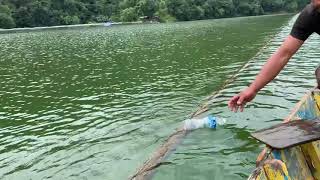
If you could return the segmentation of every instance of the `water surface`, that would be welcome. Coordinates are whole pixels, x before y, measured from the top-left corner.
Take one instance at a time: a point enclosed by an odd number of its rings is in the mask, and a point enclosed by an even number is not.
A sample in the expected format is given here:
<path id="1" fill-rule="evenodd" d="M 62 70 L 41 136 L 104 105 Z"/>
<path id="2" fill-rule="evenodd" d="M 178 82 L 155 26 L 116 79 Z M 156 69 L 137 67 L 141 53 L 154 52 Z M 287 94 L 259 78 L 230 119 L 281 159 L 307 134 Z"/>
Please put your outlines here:
<path id="1" fill-rule="evenodd" d="M 279 76 L 260 92 L 253 102 L 248 105 L 244 113 L 232 113 L 227 108 L 227 101 L 234 95 L 251 83 L 258 72 L 269 57 L 280 45 L 290 32 L 292 26 L 296 17 L 295 16 L 282 26 L 280 30 L 262 50 L 259 54 L 254 57 L 249 63 L 249 67 L 239 73 L 238 79 L 222 91 L 221 95 L 211 103 L 210 109 L 210 113 L 219 115 L 228 120 L 226 125 L 213 131 L 206 129 L 198 130 L 190 134 L 178 148 L 168 159 L 166 165 L 161 166 L 153 179 L 199 179 L 225 179 L 246 179 L 255 166 L 255 161 L 257 156 L 264 147 L 261 143 L 257 143 L 254 139 L 249 136 L 251 132 L 279 123 L 290 114 L 295 105 L 306 92 L 314 87 L 316 83 L 314 72 L 319 64 L 319 60 L 320 54 L 317 48 L 319 45 L 319 39 L 318 35 L 312 35 L 298 52 L 291 60 Z"/>
<path id="2" fill-rule="evenodd" d="M 0 100 L 1 104 L 0 111 L 0 179 L 20 179 L 28 177 L 32 179 L 127 179 L 163 142 L 197 106 L 204 98 L 222 86 L 224 82 L 246 63 L 272 38 L 264 52 L 253 61 L 250 67 L 241 73 L 239 79 L 225 90 L 222 96 L 212 105 L 210 112 L 228 118 L 228 124 L 216 131 L 200 130 L 189 135 L 168 160 L 169 164 L 160 168 L 153 179 L 245 179 L 252 168 L 260 145 L 249 137 L 249 132 L 278 122 L 288 114 L 289 110 L 307 88 L 312 86 L 314 82 L 311 75 L 317 63 L 316 40 L 310 40 L 279 78 L 266 88 L 248 108 L 244 114 L 231 114 L 226 107 L 226 100 L 236 92 L 248 84 L 264 61 L 288 33 L 290 16 L 265 16 L 165 24 L 119 26 L 108 28 L 84 28 L 5 34 L 0 34 Z"/>

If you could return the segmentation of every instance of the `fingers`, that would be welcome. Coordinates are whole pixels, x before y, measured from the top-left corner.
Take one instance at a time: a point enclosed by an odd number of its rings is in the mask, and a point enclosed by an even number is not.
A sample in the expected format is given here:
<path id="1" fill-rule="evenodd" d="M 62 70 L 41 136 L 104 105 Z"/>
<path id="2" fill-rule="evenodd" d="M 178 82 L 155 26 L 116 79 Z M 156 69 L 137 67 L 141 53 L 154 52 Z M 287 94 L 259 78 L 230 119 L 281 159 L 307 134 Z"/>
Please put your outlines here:
<path id="1" fill-rule="evenodd" d="M 245 104 L 244 99 L 243 95 L 242 97 L 241 95 L 238 101 L 237 100 L 237 105 L 240 106 L 240 112 L 243 112 Z"/>
<path id="2" fill-rule="evenodd" d="M 244 97 L 242 96 L 240 96 L 237 102 L 238 107 L 239 106 L 243 105 L 244 99 Z"/>
<path id="3" fill-rule="evenodd" d="M 235 111 L 237 107 L 237 102 L 240 96 L 238 95 L 236 96 L 235 96 L 229 100 L 231 101 L 228 102 L 228 106 L 231 111 Z"/>
<path id="4" fill-rule="evenodd" d="M 245 103 L 244 105 L 243 103 L 240 107 L 240 112 L 243 112 L 244 110 Z"/>
<path id="5" fill-rule="evenodd" d="M 232 98 L 231 99 L 228 103 L 228 106 L 230 110 L 234 112 L 238 112 L 239 109 L 241 113 L 242 112 L 244 111 L 244 107 L 246 103 L 244 99 L 246 99 L 242 96 L 238 95 L 236 96 L 235 96 Z"/>
<path id="6" fill-rule="evenodd" d="M 239 106 L 237 104 L 234 109 L 234 112 L 238 112 Z"/>

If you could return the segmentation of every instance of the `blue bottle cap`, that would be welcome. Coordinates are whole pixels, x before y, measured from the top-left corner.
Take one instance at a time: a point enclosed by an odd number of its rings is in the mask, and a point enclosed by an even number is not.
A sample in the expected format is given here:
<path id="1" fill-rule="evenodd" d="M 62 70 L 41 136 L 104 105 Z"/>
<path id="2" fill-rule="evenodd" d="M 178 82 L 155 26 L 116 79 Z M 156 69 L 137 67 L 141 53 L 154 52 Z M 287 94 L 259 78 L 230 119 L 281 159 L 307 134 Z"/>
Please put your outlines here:
<path id="1" fill-rule="evenodd" d="M 213 115 L 208 115 L 208 122 L 209 120 L 208 124 L 209 128 L 214 129 L 217 127 L 216 117 L 211 116 Z"/>

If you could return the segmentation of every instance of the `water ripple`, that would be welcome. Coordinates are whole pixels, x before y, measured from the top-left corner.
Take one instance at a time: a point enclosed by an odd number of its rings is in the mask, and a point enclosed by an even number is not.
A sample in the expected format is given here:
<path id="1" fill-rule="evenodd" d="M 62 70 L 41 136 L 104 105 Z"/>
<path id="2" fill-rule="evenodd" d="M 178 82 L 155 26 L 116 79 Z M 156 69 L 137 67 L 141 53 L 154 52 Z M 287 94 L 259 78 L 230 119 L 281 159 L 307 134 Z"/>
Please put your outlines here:
<path id="1" fill-rule="evenodd" d="M 134 172 L 164 140 L 169 135 L 177 128 L 187 115 L 192 112 L 201 99 L 222 86 L 225 80 L 257 53 L 269 38 L 281 29 L 278 28 L 290 17 L 286 16 L 264 16 L 243 18 L 164 24 L 121 26 L 109 28 L 86 28 L 0 34 L 0 76 L 2 80 L 0 84 L 0 128 L 0 179 L 21 179 L 27 177 L 34 179 L 125 179 Z M 275 115 L 291 106 L 299 93 L 305 90 L 312 78 L 308 79 L 308 71 L 296 71 L 297 66 L 305 61 L 306 68 L 312 68 L 315 64 L 311 59 L 317 57 L 316 48 L 308 49 L 308 53 L 299 52 L 286 71 L 250 106 L 248 111 L 258 110 L 260 112 L 237 118 L 225 112 L 225 100 L 240 88 L 247 85 L 259 68 L 264 58 L 274 49 L 273 45 L 266 49 L 265 55 L 258 58 L 246 71 L 242 72 L 237 83 L 228 87 L 222 97 L 216 100 L 214 112 L 224 114 L 229 118 L 238 119 L 230 122 L 230 127 L 216 135 L 206 131 L 202 132 L 200 140 L 192 135 L 187 138 L 182 147 L 163 167 L 167 171 L 182 168 L 190 172 L 196 172 L 203 168 L 208 172 L 198 176 L 208 177 L 219 177 L 218 172 L 225 168 L 228 177 L 245 177 L 243 173 L 251 164 L 257 144 L 252 140 L 247 140 L 249 131 L 262 126 L 259 121 L 274 123 L 268 118 L 258 119 L 264 115 L 263 110 L 268 108 L 274 116 L 270 119 L 278 119 L 281 114 Z M 281 33 L 270 44 L 278 44 L 287 30 L 285 25 Z M 187 174 L 168 177 L 166 179 L 185 179 Z M 285 96 L 283 103 L 275 104 L 278 99 Z M 287 94 L 283 96 L 284 88 L 290 89 Z M 159 174 L 166 175 L 173 174 L 160 171 Z M 203 167 L 214 167 L 214 171 Z M 268 97 L 268 102 L 262 97 Z M 299 92 L 293 91 L 297 87 Z"/>

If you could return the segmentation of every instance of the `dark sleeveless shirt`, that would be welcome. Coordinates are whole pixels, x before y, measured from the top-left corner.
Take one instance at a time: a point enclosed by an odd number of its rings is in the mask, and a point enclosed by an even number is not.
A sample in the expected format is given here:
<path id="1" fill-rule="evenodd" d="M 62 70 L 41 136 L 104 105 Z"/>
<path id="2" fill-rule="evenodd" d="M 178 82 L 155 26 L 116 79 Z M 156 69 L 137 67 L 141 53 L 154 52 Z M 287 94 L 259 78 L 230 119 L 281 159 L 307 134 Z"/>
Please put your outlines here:
<path id="1" fill-rule="evenodd" d="M 311 4 L 309 4 L 303 9 L 296 21 L 291 31 L 290 35 L 291 35 L 296 38 L 305 41 L 312 33 L 316 32 L 318 34 L 320 34 L 320 10 L 318 10 Z"/>

